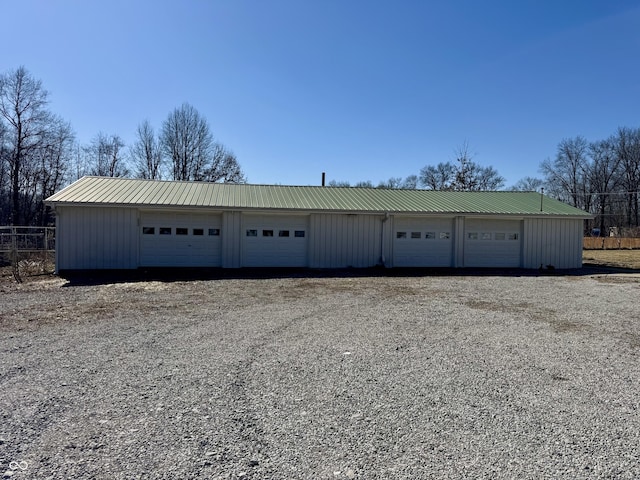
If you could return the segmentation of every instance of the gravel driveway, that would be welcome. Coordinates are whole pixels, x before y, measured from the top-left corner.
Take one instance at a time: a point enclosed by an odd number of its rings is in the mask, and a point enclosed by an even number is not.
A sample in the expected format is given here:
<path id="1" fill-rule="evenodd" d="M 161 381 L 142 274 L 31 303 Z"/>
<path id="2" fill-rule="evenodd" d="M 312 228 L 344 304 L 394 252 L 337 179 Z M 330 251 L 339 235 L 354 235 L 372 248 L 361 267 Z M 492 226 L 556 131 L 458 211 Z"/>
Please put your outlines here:
<path id="1" fill-rule="evenodd" d="M 0 476 L 16 478 L 412 479 L 429 478 L 640 478 L 640 278 L 622 275 L 540 276 L 350 276 L 339 274 L 307 277 L 123 282 L 77 285 L 56 278 L 19 285 L 0 284 Z"/>

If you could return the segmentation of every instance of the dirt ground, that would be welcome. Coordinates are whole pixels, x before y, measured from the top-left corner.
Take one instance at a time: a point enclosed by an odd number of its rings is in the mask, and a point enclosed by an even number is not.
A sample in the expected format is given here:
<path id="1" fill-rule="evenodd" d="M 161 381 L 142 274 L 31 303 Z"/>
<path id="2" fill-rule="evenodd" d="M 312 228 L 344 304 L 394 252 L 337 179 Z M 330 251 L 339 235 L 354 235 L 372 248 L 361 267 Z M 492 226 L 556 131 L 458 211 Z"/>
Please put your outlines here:
<path id="1" fill-rule="evenodd" d="M 39 281 L 52 278 L 55 270 L 54 252 L 49 252 L 44 254 L 22 254 L 19 260 L 18 267 L 18 278 L 22 281 Z M 0 284 L 12 283 L 16 283 L 16 276 L 8 253 L 4 252 L 0 252 Z"/>
<path id="2" fill-rule="evenodd" d="M 465 272 L 435 275 L 361 272 L 314 272 L 256 277 L 179 280 L 67 279 L 50 276 L 0 286 L 0 475 L 10 478 L 76 478 L 121 479 L 144 478 L 209 478 L 218 480 L 495 478 L 640 478 L 640 411 L 636 386 L 640 383 L 640 318 L 637 311 L 640 275 L 596 268 L 568 274 Z"/>

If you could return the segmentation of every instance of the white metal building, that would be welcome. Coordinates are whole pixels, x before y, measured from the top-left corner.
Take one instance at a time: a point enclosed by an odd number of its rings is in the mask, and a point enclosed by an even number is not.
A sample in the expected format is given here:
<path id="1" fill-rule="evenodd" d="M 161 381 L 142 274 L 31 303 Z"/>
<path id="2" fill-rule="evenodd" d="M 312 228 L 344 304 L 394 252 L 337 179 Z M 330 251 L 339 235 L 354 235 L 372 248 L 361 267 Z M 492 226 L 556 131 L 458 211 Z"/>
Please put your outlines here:
<path id="1" fill-rule="evenodd" d="M 582 267 L 583 220 L 592 217 L 587 213 L 534 192 L 444 192 L 420 190 L 393 190 L 360 188 L 311 187 L 158 181 L 96 177 L 84 177 L 46 200 L 55 209 L 57 228 L 56 262 L 58 271 L 85 269 L 134 269 L 142 267 L 258 267 L 363 268 L 377 266 L 396 267 L 500 267 L 532 269 L 550 265 L 560 269 Z"/>

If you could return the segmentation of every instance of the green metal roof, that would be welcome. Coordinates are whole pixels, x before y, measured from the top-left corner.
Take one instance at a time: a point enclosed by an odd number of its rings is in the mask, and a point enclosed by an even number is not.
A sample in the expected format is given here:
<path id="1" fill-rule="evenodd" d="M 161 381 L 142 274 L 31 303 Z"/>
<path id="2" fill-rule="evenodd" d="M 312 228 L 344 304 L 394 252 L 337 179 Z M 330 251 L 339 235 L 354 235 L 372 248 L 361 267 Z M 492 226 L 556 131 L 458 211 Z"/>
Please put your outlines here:
<path id="1" fill-rule="evenodd" d="M 222 210 L 324 211 L 348 213 L 378 213 L 382 212 L 416 214 L 478 214 L 532 216 L 553 216 L 591 218 L 590 214 L 535 192 L 498 191 L 494 192 L 465 192 L 338 187 L 232 184 L 146 180 L 100 177 L 84 177 L 46 199 L 47 204 L 55 205 L 99 206 L 176 207 L 211 208 Z"/>

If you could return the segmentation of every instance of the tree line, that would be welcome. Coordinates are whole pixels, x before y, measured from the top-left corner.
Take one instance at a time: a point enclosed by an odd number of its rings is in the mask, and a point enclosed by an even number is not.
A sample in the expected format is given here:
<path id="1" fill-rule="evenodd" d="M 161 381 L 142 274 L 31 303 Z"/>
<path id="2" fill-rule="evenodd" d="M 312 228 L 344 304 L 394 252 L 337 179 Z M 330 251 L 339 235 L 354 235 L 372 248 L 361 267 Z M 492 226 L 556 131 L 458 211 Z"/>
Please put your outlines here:
<path id="1" fill-rule="evenodd" d="M 352 185 L 356 187 L 378 188 L 385 189 L 416 189 L 420 188 L 429 190 L 450 191 L 495 191 L 503 188 L 506 180 L 491 166 L 485 167 L 474 161 L 469 149 L 468 143 L 464 143 L 461 147 L 455 150 L 455 161 L 440 162 L 436 165 L 427 165 L 420 170 L 419 174 L 412 174 L 403 179 L 402 177 L 392 177 L 375 185 L 370 181 L 362 181 Z M 351 186 L 349 182 L 331 180 L 328 184 L 329 186 L 340 187 Z"/>
<path id="2" fill-rule="evenodd" d="M 214 138 L 207 120 L 187 102 L 170 112 L 158 131 L 146 120 L 138 124 L 132 144 L 127 146 L 120 135 L 99 132 L 86 144 L 79 144 L 70 123 L 49 110 L 49 93 L 38 79 L 34 78 L 24 67 L 0 75 L 0 225 L 46 225 L 52 223 L 52 214 L 44 204 L 45 199 L 71 182 L 86 175 L 141 178 L 243 183 L 246 179 L 235 154 Z"/>
<path id="3" fill-rule="evenodd" d="M 518 191 L 543 191 L 550 196 L 594 215 L 595 219 L 588 228 L 595 227 L 604 235 L 608 235 L 610 228 L 630 230 L 632 234 L 639 234 L 640 220 L 640 128 L 621 127 L 606 139 L 589 142 L 581 136 L 561 140 L 557 148 L 555 158 L 543 160 L 538 168 L 543 177 L 525 177 L 508 189 Z M 455 160 L 426 166 L 417 174 L 410 175 L 405 178 L 393 177 L 376 185 L 369 181 L 362 181 L 352 185 L 356 187 L 418 189 L 460 191 L 488 191 L 504 189 L 505 179 L 492 166 L 486 167 L 474 162 L 466 143 L 456 151 Z M 337 187 L 351 186 L 350 182 L 331 181 L 327 185 Z"/>
<path id="4" fill-rule="evenodd" d="M 595 225 L 603 235 L 608 235 L 610 227 L 635 230 L 637 235 L 640 224 L 640 128 L 621 127 L 607 138 L 590 142 L 582 136 L 562 140 L 558 145 L 555 158 L 546 160 L 541 163 L 540 170 L 543 175 L 543 180 L 530 179 L 521 181 L 523 186 L 530 182 L 545 187 L 547 193 L 556 198 L 595 215 Z"/>
<path id="5" fill-rule="evenodd" d="M 88 144 L 81 145 L 76 140 L 71 124 L 48 110 L 49 92 L 23 66 L 0 76 L 0 225 L 46 225 L 52 222 L 51 212 L 44 206 L 44 199 L 83 175 L 243 183 L 246 177 L 233 153 L 214 138 L 207 120 L 187 102 L 171 111 L 158 130 L 146 119 L 138 125 L 132 145 L 127 145 L 118 134 L 97 133 Z M 560 140 L 554 159 L 545 159 L 540 165 L 541 177 L 525 177 L 508 189 L 514 190 L 539 191 L 543 188 L 548 195 L 591 213 L 596 217 L 595 225 L 604 233 L 611 227 L 640 228 L 640 128 L 621 127 L 606 139 L 590 141 L 581 136 Z M 455 151 L 455 160 L 427 165 L 417 173 L 404 177 L 392 177 L 375 185 L 367 180 L 352 185 L 348 182 L 332 180 L 327 185 L 331 187 L 353 187 L 466 191 L 485 191 L 505 189 L 505 179 L 492 166 L 483 166 L 475 162 L 466 143 Z"/>
<path id="6" fill-rule="evenodd" d="M 349 182 L 332 180 L 328 182 L 328 186 L 335 187 L 351 187 L 390 189 L 421 189 L 448 191 L 481 191 L 498 190 L 504 187 L 505 179 L 492 167 L 484 167 L 474 161 L 466 143 L 456 151 L 456 161 L 441 162 L 436 165 L 427 165 L 417 174 L 412 174 L 404 178 L 400 177 L 392 177 L 385 181 L 380 181 L 377 185 L 368 180 L 358 182 L 353 185 Z"/>

